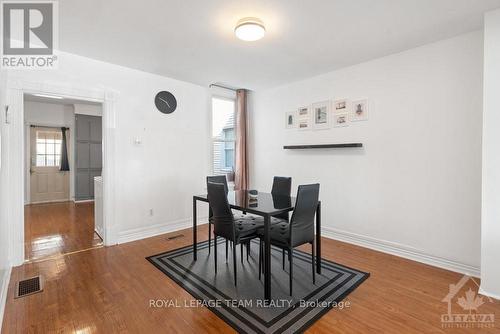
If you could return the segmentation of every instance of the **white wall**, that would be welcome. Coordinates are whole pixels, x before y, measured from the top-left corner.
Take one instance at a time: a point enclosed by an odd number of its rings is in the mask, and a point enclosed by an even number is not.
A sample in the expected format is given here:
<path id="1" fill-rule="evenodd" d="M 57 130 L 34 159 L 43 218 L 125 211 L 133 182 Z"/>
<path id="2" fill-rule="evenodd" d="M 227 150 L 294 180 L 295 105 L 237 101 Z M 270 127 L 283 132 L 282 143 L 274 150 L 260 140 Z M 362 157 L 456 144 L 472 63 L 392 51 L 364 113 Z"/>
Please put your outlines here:
<path id="1" fill-rule="evenodd" d="M 74 124 L 74 109 L 72 105 L 30 101 L 24 100 L 24 116 L 25 122 L 29 124 L 53 126 L 64 126 L 68 127 Z"/>
<path id="2" fill-rule="evenodd" d="M 86 104 L 74 104 L 74 110 L 75 114 L 80 114 L 92 116 L 102 116 L 102 106 L 100 105 Z"/>
<path id="3" fill-rule="evenodd" d="M 74 132 L 74 106 L 54 103 L 50 103 L 30 101 L 24 100 L 24 107 L 25 135 L 25 170 L 26 168 L 24 183 L 25 181 L 25 189 L 24 193 L 25 203 L 29 203 L 30 187 L 29 181 L 30 157 L 30 125 L 35 125 L 61 127 L 67 127 L 71 130 L 68 133 L 68 158 L 70 166 L 70 199 L 74 199 L 74 194 L 73 151 L 74 147 L 73 142 L 71 139 Z"/>
<path id="4" fill-rule="evenodd" d="M 293 176 L 293 185 L 316 182 L 321 184 L 320 196 L 323 203 L 323 225 L 331 236 L 354 241 L 453 269 L 478 274 L 480 261 L 482 74 L 482 31 L 464 35 L 273 89 L 252 94 L 251 114 L 251 185 L 260 190 L 270 190 L 273 175 Z M 285 112 L 316 102 L 336 98 L 368 98 L 371 105 L 369 121 L 352 123 L 349 127 L 318 131 L 285 130 Z M 308 150 L 297 151 L 283 150 L 284 144 L 340 143 L 345 142 L 361 142 L 366 146 L 362 149 Z"/>
<path id="5" fill-rule="evenodd" d="M 499 264 L 500 252 L 500 133 L 499 129 L 500 117 L 500 10 L 496 10 L 485 15 L 484 43 L 484 101 L 483 124 L 483 188 L 482 196 L 483 200 L 482 211 L 482 240 L 481 263 L 481 292 L 500 299 L 500 268 Z"/>
<path id="6" fill-rule="evenodd" d="M 36 82 L 41 85 L 49 84 L 110 90 L 116 92 L 114 128 L 106 130 L 113 132 L 115 141 L 116 168 L 113 172 L 116 181 L 115 194 L 115 233 L 119 241 L 131 240 L 181 226 L 189 226 L 192 213 L 192 195 L 203 191 L 206 176 L 209 170 L 208 132 L 209 102 L 208 90 L 203 87 L 131 69 L 78 56 L 62 53 L 60 57 L 59 69 L 43 71 L 20 71 L 8 73 L 9 82 L 24 81 Z M 178 109 L 172 114 L 167 115 L 159 112 L 154 105 L 154 96 L 161 90 L 171 91 L 178 99 Z M 142 141 L 141 145 L 134 144 L 136 137 Z M 154 215 L 149 215 L 151 208 Z"/>

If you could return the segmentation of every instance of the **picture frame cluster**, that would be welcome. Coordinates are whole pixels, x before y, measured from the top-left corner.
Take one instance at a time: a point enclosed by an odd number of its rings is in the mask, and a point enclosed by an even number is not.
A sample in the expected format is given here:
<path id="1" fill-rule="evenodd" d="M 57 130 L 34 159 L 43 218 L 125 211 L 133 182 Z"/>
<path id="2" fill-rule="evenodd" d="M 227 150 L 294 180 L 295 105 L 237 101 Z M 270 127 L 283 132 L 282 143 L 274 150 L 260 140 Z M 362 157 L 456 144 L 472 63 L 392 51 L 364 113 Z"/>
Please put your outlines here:
<path id="1" fill-rule="evenodd" d="M 333 127 L 344 127 L 349 126 L 350 122 L 363 121 L 368 120 L 369 105 L 367 99 L 356 100 L 352 101 L 348 99 L 341 99 L 332 101 L 323 101 L 314 103 L 309 106 L 301 107 L 294 111 L 286 112 L 286 129 L 311 130 L 320 130 L 329 129 Z"/>

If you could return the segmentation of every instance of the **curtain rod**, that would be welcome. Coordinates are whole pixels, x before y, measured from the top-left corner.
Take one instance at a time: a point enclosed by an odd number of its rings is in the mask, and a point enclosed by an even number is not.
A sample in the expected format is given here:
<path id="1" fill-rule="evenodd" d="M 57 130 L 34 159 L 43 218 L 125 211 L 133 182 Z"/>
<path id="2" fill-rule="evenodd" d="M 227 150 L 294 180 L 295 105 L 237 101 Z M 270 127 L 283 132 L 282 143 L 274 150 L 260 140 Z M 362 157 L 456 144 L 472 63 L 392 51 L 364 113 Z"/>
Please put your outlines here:
<path id="1" fill-rule="evenodd" d="M 69 129 L 71 128 L 65 127 L 49 126 L 37 125 L 32 124 L 32 125 L 29 126 L 33 128 L 34 127 L 50 128 L 55 128 L 59 129 L 63 128 L 67 130 L 71 130 Z"/>
<path id="2" fill-rule="evenodd" d="M 235 91 L 235 92 L 240 89 L 234 88 L 233 88 L 226 86 L 214 83 L 215 84 L 211 84 L 210 83 L 209 88 L 213 87 L 217 87 L 228 90 Z"/>

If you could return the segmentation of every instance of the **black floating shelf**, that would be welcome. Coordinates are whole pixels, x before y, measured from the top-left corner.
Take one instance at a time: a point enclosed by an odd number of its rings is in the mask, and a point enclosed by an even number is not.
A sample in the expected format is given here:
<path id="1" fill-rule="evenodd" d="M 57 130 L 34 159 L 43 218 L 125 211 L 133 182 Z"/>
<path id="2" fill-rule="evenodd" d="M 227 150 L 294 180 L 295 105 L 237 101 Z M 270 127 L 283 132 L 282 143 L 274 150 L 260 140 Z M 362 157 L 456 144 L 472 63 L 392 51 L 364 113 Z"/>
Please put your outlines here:
<path id="1" fill-rule="evenodd" d="M 293 145 L 283 146 L 284 149 L 311 149 L 332 148 L 356 148 L 363 147 L 363 143 L 345 143 L 343 144 L 330 144 L 310 145 Z"/>

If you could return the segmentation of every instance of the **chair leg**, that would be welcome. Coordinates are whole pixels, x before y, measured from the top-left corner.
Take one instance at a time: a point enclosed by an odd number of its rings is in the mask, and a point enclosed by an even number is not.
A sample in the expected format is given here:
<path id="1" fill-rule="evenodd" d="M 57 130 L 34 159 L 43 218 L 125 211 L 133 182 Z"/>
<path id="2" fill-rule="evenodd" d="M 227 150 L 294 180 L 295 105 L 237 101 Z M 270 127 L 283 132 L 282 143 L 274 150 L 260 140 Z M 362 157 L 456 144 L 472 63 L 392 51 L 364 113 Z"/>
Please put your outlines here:
<path id="1" fill-rule="evenodd" d="M 208 241 L 209 255 L 211 252 L 211 224 L 209 223 L 208 239 Z"/>
<path id="2" fill-rule="evenodd" d="M 293 248 L 290 248 L 289 251 L 289 284 L 290 296 L 292 296 L 292 295 L 293 287 L 292 289 L 293 281 Z"/>
<path id="3" fill-rule="evenodd" d="M 241 259 L 241 263 L 243 263 L 243 243 L 240 244 Z"/>
<path id="4" fill-rule="evenodd" d="M 312 269 L 313 285 L 315 284 L 315 256 L 314 252 L 315 252 L 314 242 L 315 241 L 311 242 L 311 257 Z"/>
<path id="5" fill-rule="evenodd" d="M 282 249 L 282 269 L 285 270 L 285 249 Z"/>
<path id="6" fill-rule="evenodd" d="M 226 263 L 228 259 L 228 241 L 226 238 L 225 243 L 226 257 Z"/>
<path id="7" fill-rule="evenodd" d="M 215 274 L 217 274 L 217 236 L 214 236 L 214 260 L 215 270 Z"/>
<path id="8" fill-rule="evenodd" d="M 234 279 L 234 283 L 236 287 L 237 285 L 237 274 L 236 259 L 237 255 L 236 248 L 236 243 L 233 242 L 233 263 Z"/>
<path id="9" fill-rule="evenodd" d="M 262 245 L 262 274 L 264 274 L 265 270 L 265 264 L 264 260 L 265 252 L 265 243 L 263 240 Z"/>
<path id="10" fill-rule="evenodd" d="M 261 271 L 262 265 L 262 241 L 260 238 L 259 243 L 259 281 L 261 280 L 261 276 L 262 270 Z"/>
<path id="11" fill-rule="evenodd" d="M 251 241 L 248 241 L 247 246 L 247 263 L 249 260 L 249 255 L 251 247 L 250 242 Z"/>

